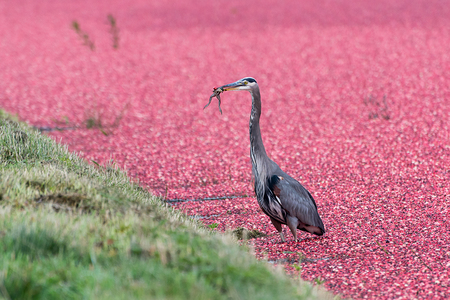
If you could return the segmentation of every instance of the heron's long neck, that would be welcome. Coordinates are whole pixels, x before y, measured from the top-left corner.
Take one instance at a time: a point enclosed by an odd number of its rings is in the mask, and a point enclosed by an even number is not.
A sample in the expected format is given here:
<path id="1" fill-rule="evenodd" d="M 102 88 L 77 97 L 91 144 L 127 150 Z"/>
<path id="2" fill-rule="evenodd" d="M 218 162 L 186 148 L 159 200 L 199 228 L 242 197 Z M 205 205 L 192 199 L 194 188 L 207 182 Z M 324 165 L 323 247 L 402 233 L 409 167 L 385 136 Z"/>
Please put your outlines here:
<path id="1" fill-rule="evenodd" d="M 262 140 L 259 122 L 261 113 L 261 104 L 259 88 L 252 90 L 252 108 L 251 112 L 249 128 L 250 138 L 250 145 L 251 151 L 250 151 L 252 163 L 253 166 L 259 168 L 258 173 L 263 172 L 262 168 L 265 168 L 267 166 L 269 159 L 266 153 Z"/>

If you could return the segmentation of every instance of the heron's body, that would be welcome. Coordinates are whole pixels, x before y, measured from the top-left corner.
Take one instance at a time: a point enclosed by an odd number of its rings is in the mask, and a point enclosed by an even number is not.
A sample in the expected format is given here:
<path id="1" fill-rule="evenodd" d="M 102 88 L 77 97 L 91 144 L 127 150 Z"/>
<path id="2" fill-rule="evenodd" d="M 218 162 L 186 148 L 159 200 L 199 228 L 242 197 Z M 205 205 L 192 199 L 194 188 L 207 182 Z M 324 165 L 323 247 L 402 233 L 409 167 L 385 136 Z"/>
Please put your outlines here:
<path id="1" fill-rule="evenodd" d="M 252 166 L 252 172 L 255 184 L 254 187 L 258 203 L 265 214 L 269 216 L 273 224 L 279 233 L 283 243 L 285 240 L 282 231 L 282 224 L 287 225 L 294 236 L 294 240 L 297 241 L 297 229 L 321 236 L 325 231 L 323 223 L 318 213 L 316 204 L 310 193 L 296 180 L 287 174 L 274 162 L 269 158 L 265 150 L 262 140 L 259 123 L 261 112 L 261 104 L 259 86 L 253 78 L 244 78 L 234 83 L 223 86 L 215 90 L 225 91 L 230 90 L 249 90 L 252 96 L 252 108 L 250 118 L 249 130 L 250 136 L 250 154 Z"/>

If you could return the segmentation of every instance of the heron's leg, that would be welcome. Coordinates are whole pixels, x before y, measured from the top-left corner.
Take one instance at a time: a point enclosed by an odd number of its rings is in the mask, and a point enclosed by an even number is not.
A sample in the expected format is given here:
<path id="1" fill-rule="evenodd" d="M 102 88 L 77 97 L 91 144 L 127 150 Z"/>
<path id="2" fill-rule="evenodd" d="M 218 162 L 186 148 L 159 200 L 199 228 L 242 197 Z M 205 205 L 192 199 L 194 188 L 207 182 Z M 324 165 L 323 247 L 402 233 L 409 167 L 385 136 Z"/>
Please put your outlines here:
<path id="1" fill-rule="evenodd" d="M 299 220 L 295 217 L 288 215 L 287 214 L 286 222 L 287 220 L 287 224 L 294 237 L 294 241 L 297 242 L 297 227 L 299 224 Z"/>
<path id="2" fill-rule="evenodd" d="M 281 239 L 282 242 L 285 242 L 285 240 L 282 230 L 282 226 L 281 226 L 282 224 L 276 220 L 271 217 L 270 218 L 270 219 L 272 223 L 278 232 L 279 232 Z"/>

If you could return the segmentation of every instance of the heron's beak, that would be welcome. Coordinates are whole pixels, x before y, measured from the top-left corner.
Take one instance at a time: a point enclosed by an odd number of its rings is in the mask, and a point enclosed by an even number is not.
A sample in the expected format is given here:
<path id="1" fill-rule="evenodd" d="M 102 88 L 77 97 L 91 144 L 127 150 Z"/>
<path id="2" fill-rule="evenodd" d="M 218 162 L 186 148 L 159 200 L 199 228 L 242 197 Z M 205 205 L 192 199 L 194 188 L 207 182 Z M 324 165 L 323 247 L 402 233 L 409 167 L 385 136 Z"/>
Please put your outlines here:
<path id="1" fill-rule="evenodd" d="M 246 84 L 242 81 L 241 80 L 225 85 L 224 85 L 218 88 L 224 91 L 239 90 L 247 90 L 248 88 Z"/>

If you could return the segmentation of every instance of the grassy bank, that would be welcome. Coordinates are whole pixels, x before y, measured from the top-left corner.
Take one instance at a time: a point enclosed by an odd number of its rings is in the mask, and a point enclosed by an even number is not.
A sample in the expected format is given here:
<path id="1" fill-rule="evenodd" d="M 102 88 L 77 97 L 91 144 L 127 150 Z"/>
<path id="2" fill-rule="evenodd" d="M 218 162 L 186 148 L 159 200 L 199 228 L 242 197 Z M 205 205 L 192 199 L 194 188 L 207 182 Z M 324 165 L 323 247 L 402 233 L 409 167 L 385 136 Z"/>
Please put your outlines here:
<path id="1" fill-rule="evenodd" d="M 130 180 L 125 173 L 112 166 L 102 167 L 88 164 L 62 146 L 0 111 L 0 297 L 7 299 L 302 299 L 317 298 L 317 291 L 307 284 L 299 281 L 294 281 L 262 262 L 258 262 L 246 249 L 239 247 L 231 236 L 215 233 L 198 223 L 171 209 Z"/>

